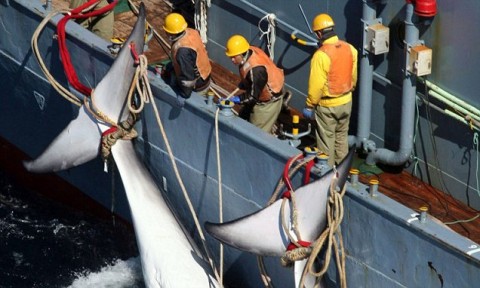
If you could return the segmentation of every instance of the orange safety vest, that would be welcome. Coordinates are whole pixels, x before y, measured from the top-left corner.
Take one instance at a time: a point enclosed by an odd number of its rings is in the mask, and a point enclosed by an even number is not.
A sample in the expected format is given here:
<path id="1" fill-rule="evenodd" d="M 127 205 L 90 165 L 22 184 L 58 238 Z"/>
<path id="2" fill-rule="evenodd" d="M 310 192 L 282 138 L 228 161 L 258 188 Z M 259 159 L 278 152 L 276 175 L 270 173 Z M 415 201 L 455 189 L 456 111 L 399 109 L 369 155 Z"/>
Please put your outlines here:
<path id="1" fill-rule="evenodd" d="M 330 58 L 331 64 L 327 77 L 328 93 L 327 97 L 336 97 L 341 96 L 351 91 L 353 87 L 352 68 L 353 70 L 353 55 L 350 46 L 347 42 L 339 40 L 337 43 L 331 44 L 324 44 L 318 49 L 322 51 Z"/>
<path id="2" fill-rule="evenodd" d="M 205 46 L 201 40 L 201 38 L 197 30 L 189 28 L 187 28 L 184 35 L 174 43 L 171 49 L 173 65 L 176 75 L 181 75 L 180 66 L 176 59 L 176 55 L 179 48 L 189 48 L 195 51 L 197 55 L 196 60 L 196 67 L 202 79 L 205 81 L 210 74 L 212 69 Z"/>
<path id="3" fill-rule="evenodd" d="M 273 62 L 266 54 L 264 51 L 257 47 L 251 46 L 252 54 L 244 64 L 239 67 L 239 73 L 244 82 L 246 76 L 251 69 L 258 66 L 263 66 L 266 68 L 268 77 L 267 84 L 263 89 L 259 97 L 259 102 L 267 102 L 271 100 L 273 94 L 277 94 L 281 92 L 284 84 L 284 76 L 283 69 L 278 68 Z"/>

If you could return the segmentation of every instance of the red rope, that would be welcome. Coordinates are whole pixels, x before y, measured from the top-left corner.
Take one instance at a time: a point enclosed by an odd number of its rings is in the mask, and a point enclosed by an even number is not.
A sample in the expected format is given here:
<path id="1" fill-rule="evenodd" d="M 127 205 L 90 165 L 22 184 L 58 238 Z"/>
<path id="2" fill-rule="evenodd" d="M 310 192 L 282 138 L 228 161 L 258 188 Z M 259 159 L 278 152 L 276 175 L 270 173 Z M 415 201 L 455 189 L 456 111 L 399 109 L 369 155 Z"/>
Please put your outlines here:
<path id="1" fill-rule="evenodd" d="M 103 137 L 109 134 L 116 132 L 119 129 L 115 126 L 113 126 L 111 127 L 102 133 L 102 137 Z"/>
<path id="2" fill-rule="evenodd" d="M 137 52 L 136 53 L 136 49 L 135 42 L 130 42 L 129 45 L 129 47 L 132 53 L 132 55 L 134 59 L 134 64 L 137 65 L 140 63 L 139 56 Z"/>
<path id="3" fill-rule="evenodd" d="M 99 2 L 101 0 L 90 0 L 84 4 L 72 10 L 71 9 L 71 14 L 65 16 L 58 22 L 57 26 L 57 30 L 59 49 L 60 54 L 65 73 L 68 80 L 71 85 L 77 90 L 83 94 L 89 96 L 91 93 L 91 88 L 86 86 L 80 82 L 77 75 L 73 65 L 71 61 L 71 57 L 66 45 L 66 38 L 65 27 L 67 22 L 71 19 L 81 19 L 98 16 L 112 10 L 118 2 L 118 0 L 116 0 L 109 4 L 97 10 L 85 13 L 81 11 L 94 4 Z"/>
<path id="4" fill-rule="evenodd" d="M 309 247 L 311 244 L 311 242 L 299 240 L 299 241 L 296 242 L 302 247 Z M 297 248 L 297 246 L 293 243 L 289 243 L 289 245 L 287 247 L 287 251 L 290 251 Z"/>
<path id="5" fill-rule="evenodd" d="M 315 163 L 313 159 L 309 161 L 306 166 L 306 169 L 304 183 L 305 185 L 309 183 L 310 181 L 311 170 Z"/>
<path id="6" fill-rule="evenodd" d="M 293 191 L 293 187 L 291 183 L 289 175 L 289 171 L 293 161 L 297 158 L 295 156 L 290 158 L 289 159 L 284 168 L 283 175 L 283 179 L 289 191 Z M 303 157 L 304 156 L 299 156 L 301 157 L 297 159 L 302 159 Z"/>

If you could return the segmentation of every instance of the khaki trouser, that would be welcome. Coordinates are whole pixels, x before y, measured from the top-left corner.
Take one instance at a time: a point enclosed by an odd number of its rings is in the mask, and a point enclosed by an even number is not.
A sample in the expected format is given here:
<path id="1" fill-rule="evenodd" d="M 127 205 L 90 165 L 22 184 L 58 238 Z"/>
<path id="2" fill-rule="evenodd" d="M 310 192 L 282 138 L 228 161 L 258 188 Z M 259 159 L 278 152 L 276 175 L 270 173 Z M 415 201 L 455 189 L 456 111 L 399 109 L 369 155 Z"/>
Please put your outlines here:
<path id="1" fill-rule="evenodd" d="M 259 103 L 255 104 L 250 115 L 249 121 L 256 126 L 268 133 L 272 133 L 272 129 L 281 111 L 283 102 L 283 95 L 274 102 L 264 103 Z"/>
<path id="2" fill-rule="evenodd" d="M 114 13 L 111 11 L 106 14 L 92 18 L 82 19 L 78 19 L 77 22 L 81 25 L 104 39 L 110 42 L 113 35 Z M 70 9 L 75 8 L 89 1 L 87 0 L 70 0 Z M 100 8 L 105 7 L 109 3 L 105 0 L 101 0 L 93 10 L 97 10 Z"/>
<path id="3" fill-rule="evenodd" d="M 349 124 L 352 107 L 352 100 L 346 104 L 334 107 L 323 107 L 319 105 L 316 108 L 315 118 L 317 126 L 316 131 L 316 135 L 317 147 L 320 152 L 326 153 L 329 157 L 328 163 L 331 167 L 335 164 L 339 164 L 348 153 L 348 134 Z"/>

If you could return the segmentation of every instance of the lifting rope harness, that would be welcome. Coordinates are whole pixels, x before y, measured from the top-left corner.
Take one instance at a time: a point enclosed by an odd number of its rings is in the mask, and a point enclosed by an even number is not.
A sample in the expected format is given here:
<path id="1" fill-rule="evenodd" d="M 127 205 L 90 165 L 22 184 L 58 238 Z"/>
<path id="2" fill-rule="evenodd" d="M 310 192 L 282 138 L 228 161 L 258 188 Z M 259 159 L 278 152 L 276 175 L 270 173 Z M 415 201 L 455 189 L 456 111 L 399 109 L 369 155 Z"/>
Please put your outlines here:
<path id="1" fill-rule="evenodd" d="M 108 12 L 112 10 L 118 2 L 118 0 L 115 0 L 111 3 L 106 6 L 94 11 L 84 12 L 84 10 L 89 10 L 97 5 L 101 0 L 90 0 L 84 4 L 74 9 L 60 20 L 57 25 L 57 29 L 58 41 L 59 49 L 65 73 L 70 84 L 77 90 L 86 96 L 90 96 L 92 89 L 86 86 L 79 81 L 78 77 L 71 61 L 70 54 L 66 46 L 66 38 L 65 27 L 67 23 L 70 19 L 84 19 L 97 16 Z"/>

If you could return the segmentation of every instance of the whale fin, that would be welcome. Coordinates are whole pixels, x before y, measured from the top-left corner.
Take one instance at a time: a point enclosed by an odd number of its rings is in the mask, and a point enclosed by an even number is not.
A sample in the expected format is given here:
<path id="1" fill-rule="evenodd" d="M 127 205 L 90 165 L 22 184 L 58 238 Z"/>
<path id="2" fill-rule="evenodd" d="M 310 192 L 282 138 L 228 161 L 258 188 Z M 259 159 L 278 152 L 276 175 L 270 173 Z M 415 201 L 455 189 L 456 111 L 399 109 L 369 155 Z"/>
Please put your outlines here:
<path id="1" fill-rule="evenodd" d="M 283 256 L 289 243 L 287 235 L 282 226 L 281 212 L 283 199 L 279 199 L 269 206 L 254 213 L 232 221 L 219 224 L 208 222 L 204 223 L 206 231 L 218 240 L 226 244 L 234 247 L 240 250 L 253 253 L 262 256 Z M 328 200 L 329 187 L 335 174 L 334 169 L 330 171 L 317 180 L 301 187 L 296 190 L 296 196 L 298 216 L 298 229 L 303 237 L 300 240 L 312 242 L 317 238 L 324 229 L 326 225 L 326 204 Z M 345 184 L 352 161 L 354 152 L 352 148 L 348 155 L 336 169 L 338 175 L 337 186 L 342 188 Z M 285 205 L 284 215 L 286 223 L 290 223 L 291 215 L 290 205 Z"/>
<path id="2" fill-rule="evenodd" d="M 82 106 L 77 117 L 69 123 L 65 129 L 59 134 L 39 157 L 32 161 L 25 161 L 24 166 L 29 172 L 43 173 L 63 170 L 83 164 L 93 159 L 99 155 L 100 141 L 102 132 L 109 128 L 97 119 L 91 116 L 89 112 Z M 127 95 L 136 70 L 135 65 L 135 61 L 129 44 L 133 42 L 137 55 L 143 54 L 144 44 L 146 14 L 144 4 L 141 3 L 138 16 L 137 21 L 130 35 L 107 73 L 94 90 L 92 97 L 96 108 L 110 119 L 118 123 L 127 119 L 129 112 L 126 107 Z"/>

